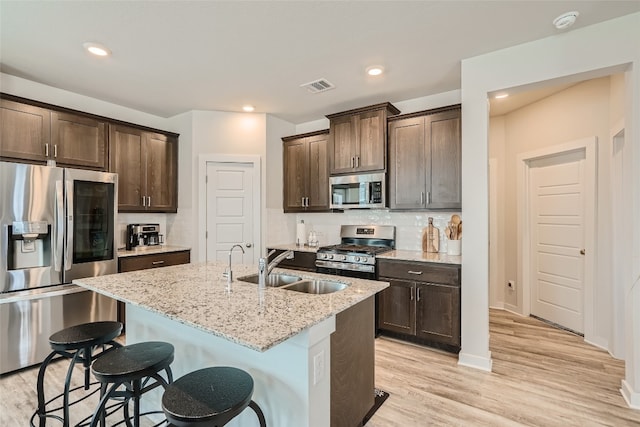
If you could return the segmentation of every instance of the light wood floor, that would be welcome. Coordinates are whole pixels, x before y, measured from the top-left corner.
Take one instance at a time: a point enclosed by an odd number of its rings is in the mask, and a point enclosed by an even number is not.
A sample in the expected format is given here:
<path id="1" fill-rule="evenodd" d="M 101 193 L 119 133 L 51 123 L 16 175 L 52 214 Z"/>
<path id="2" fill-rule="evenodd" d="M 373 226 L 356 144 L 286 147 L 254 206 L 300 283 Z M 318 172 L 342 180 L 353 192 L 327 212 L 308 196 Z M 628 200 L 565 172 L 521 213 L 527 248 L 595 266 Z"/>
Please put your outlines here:
<path id="1" fill-rule="evenodd" d="M 417 426 L 640 426 L 640 411 L 629 409 L 619 391 L 624 374 L 624 362 L 614 359 L 606 352 L 584 343 L 583 338 L 549 326 L 533 318 L 524 318 L 499 310 L 490 310 L 490 345 L 493 361 L 493 373 L 457 366 L 457 357 L 384 339 L 376 339 L 376 386 L 391 394 L 366 427 Z"/>
<path id="2" fill-rule="evenodd" d="M 493 362 L 493 373 L 457 366 L 457 356 L 386 339 L 376 339 L 376 385 L 392 394 L 368 423 L 366 427 L 461 426 L 640 426 L 640 412 L 629 409 L 618 391 L 624 374 L 624 363 L 614 359 L 603 351 L 584 343 L 582 338 L 546 325 L 538 320 L 516 316 L 506 312 L 492 310 L 490 316 L 491 347 Z M 36 405 L 36 368 L 0 377 L 0 426 L 27 426 Z M 52 365 L 46 388 L 62 383 L 68 365 L 64 362 Z M 75 408 L 72 415 L 76 420 L 82 418 L 79 414 L 89 413 L 95 405 L 95 400 L 89 399 Z M 142 427 L 153 425 L 147 419 Z M 269 426 L 274 427 L 302 427 L 298 426 Z"/>

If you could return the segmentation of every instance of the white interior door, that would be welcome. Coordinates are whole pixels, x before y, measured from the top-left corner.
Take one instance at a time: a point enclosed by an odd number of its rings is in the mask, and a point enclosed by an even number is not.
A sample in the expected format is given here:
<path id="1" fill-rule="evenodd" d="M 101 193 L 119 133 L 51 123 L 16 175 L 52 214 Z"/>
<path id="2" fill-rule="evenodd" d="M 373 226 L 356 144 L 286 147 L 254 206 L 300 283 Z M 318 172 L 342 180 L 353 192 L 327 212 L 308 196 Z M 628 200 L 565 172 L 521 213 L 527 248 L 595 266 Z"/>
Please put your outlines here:
<path id="1" fill-rule="evenodd" d="M 244 163 L 206 162 L 206 261 L 227 261 L 230 248 L 237 243 L 244 248 L 244 254 L 239 250 L 233 250 L 232 262 L 252 264 L 254 259 L 254 191 L 259 191 L 254 188 L 254 163 Z"/>
<path id="2" fill-rule="evenodd" d="M 530 166 L 529 192 L 531 251 L 531 313 L 535 315 L 580 333 L 584 333 L 584 289 L 585 201 L 585 186 L 584 182 L 585 150 L 579 150 L 531 161 Z"/>

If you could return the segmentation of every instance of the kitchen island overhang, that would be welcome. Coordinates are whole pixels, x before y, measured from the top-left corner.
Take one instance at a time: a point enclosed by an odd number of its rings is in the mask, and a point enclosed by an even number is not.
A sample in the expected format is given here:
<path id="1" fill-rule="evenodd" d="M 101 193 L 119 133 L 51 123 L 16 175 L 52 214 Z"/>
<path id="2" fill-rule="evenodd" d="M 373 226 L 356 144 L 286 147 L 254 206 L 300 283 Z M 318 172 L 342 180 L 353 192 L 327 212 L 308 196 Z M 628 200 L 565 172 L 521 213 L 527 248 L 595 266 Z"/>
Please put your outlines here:
<path id="1" fill-rule="evenodd" d="M 335 331 L 335 315 L 371 298 L 389 285 L 385 282 L 294 272 L 304 278 L 320 278 L 348 283 L 348 287 L 341 291 L 323 295 L 306 294 L 279 288 L 260 289 L 254 284 L 234 280 L 230 287 L 222 275 L 226 264 L 216 262 L 185 265 L 77 280 L 76 284 L 127 303 L 127 343 L 155 340 L 171 342 L 176 348 L 175 360 L 172 366 L 176 378 L 194 370 L 209 366 L 233 366 L 244 369 L 253 376 L 255 383 L 254 399 L 264 410 L 268 425 L 323 426 L 330 425 L 330 336 Z M 255 425 L 252 411 L 247 411 L 228 425 Z M 256 267 L 233 265 L 234 275 L 238 277 L 255 273 Z M 370 330 L 373 335 L 374 321 L 372 317 Z M 159 403 L 159 392 L 152 399 Z M 275 269 L 284 272 L 294 274 L 289 270 Z"/>

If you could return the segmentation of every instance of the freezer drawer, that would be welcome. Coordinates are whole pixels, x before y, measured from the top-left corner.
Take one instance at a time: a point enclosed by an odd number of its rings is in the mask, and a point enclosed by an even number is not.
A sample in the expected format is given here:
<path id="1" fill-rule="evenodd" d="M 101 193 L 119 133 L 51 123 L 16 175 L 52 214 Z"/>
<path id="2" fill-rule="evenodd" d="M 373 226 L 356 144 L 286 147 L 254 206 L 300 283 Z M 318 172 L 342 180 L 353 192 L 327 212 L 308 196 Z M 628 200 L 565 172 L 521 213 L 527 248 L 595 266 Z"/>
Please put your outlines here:
<path id="1" fill-rule="evenodd" d="M 40 363 L 51 351 L 48 340 L 52 334 L 66 327 L 88 322 L 104 320 L 116 320 L 116 300 L 95 293 L 74 285 L 64 285 L 28 292 L 21 292 L 14 295 L 4 294 L 0 296 L 0 375 L 21 368 Z"/>

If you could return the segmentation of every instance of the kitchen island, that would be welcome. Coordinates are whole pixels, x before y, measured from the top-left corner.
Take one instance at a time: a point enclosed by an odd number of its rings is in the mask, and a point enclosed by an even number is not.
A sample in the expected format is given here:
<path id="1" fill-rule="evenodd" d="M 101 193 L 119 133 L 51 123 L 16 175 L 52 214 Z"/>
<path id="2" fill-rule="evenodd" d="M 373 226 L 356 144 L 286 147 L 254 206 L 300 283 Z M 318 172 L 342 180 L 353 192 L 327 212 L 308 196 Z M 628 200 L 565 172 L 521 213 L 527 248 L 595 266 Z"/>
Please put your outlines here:
<path id="1" fill-rule="evenodd" d="M 346 289 L 333 293 L 321 295 L 308 294 L 279 288 L 258 289 L 257 285 L 236 280 L 243 276 L 255 273 L 256 267 L 233 265 L 234 281 L 230 286 L 222 275 L 227 263 L 203 263 L 184 265 L 76 280 L 75 284 L 127 303 L 127 344 L 152 340 L 171 342 L 176 348 L 175 360 L 172 366 L 175 378 L 197 369 L 209 366 L 234 366 L 248 371 L 255 380 L 254 399 L 262 409 L 270 426 L 330 426 L 331 334 L 336 330 L 336 316 L 365 301 L 372 301 L 375 294 L 387 287 L 389 283 L 275 269 L 273 273 L 284 272 L 308 278 L 322 278 L 349 284 Z M 256 425 L 255 415 L 246 411 L 229 426 Z M 149 400 L 159 407 L 160 391 Z"/>

